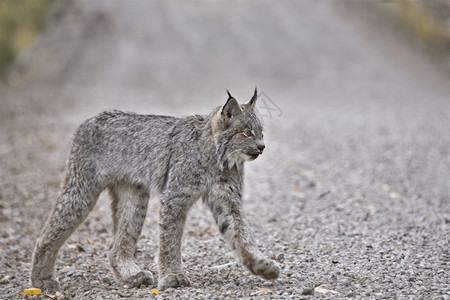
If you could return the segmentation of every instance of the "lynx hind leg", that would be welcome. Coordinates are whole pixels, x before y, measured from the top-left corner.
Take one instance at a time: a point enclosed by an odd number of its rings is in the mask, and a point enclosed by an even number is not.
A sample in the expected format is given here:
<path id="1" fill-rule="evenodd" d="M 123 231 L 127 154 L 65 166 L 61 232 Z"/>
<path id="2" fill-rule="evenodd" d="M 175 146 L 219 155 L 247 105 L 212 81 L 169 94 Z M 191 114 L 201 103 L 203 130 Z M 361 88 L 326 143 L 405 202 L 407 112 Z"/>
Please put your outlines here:
<path id="1" fill-rule="evenodd" d="M 69 176 L 66 181 L 65 185 L 37 242 L 33 254 L 31 276 L 31 282 L 32 286 L 49 292 L 53 292 L 60 289 L 59 283 L 54 276 L 54 268 L 59 249 L 67 239 L 73 232 L 85 219 L 94 206 L 100 193 L 100 189 L 90 188 L 83 188 Z"/>
<path id="2" fill-rule="evenodd" d="M 109 190 L 112 199 L 113 225 L 114 237 L 110 247 L 109 260 L 113 271 L 117 280 L 128 287 L 138 287 L 142 284 L 153 284 L 153 277 L 151 272 L 143 270 L 135 263 L 134 258 L 137 241 L 141 232 L 146 215 L 149 196 L 148 190 L 142 187 L 123 184 L 110 187 Z"/>

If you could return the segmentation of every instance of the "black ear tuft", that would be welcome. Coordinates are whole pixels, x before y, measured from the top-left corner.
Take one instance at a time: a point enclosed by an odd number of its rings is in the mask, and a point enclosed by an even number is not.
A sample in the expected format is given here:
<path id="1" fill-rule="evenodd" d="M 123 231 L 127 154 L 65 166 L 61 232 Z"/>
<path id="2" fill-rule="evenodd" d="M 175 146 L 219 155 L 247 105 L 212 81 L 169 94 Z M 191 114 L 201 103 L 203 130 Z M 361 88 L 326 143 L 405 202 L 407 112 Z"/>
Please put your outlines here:
<path id="1" fill-rule="evenodd" d="M 226 90 L 229 97 L 228 99 L 230 99 L 234 98 L 230 93 L 228 90 Z"/>
<path id="2" fill-rule="evenodd" d="M 257 88 L 255 87 L 254 95 L 253 95 L 251 99 L 247 104 L 249 107 L 253 109 L 255 106 L 258 95 L 257 94 Z"/>

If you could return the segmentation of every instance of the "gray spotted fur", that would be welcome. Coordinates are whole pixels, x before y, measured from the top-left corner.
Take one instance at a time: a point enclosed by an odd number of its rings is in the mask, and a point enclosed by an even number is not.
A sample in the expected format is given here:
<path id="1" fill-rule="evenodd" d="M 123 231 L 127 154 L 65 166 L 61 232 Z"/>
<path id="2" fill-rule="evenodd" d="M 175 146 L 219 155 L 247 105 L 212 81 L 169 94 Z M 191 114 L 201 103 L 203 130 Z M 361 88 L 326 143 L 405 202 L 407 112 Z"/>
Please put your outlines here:
<path id="1" fill-rule="evenodd" d="M 276 263 L 266 258 L 258 249 L 244 214 L 242 205 L 243 163 L 256 158 L 264 149 L 262 126 L 254 111 L 257 94 L 255 89 L 255 94 L 247 104 L 240 105 L 230 94 L 226 104 L 216 109 L 208 116 L 197 115 L 181 118 L 165 116 L 143 115 L 119 111 L 107 111 L 85 121 L 78 129 L 74 137 L 67 168 L 67 172 L 60 195 L 36 244 L 32 261 L 31 281 L 33 286 L 49 291 L 54 291 L 60 288 L 54 274 L 54 267 L 59 249 L 72 232 L 81 224 L 95 205 L 99 194 L 107 188 L 112 198 L 113 226 L 114 237 L 110 246 L 109 259 L 114 274 L 119 282 L 130 287 L 153 283 L 152 273 L 139 268 L 134 261 L 137 240 L 139 236 L 145 219 L 150 192 L 160 193 L 160 209 L 159 224 L 160 234 L 158 262 L 159 289 L 190 285 L 189 280 L 183 273 L 181 262 L 181 241 L 187 213 L 191 206 L 201 197 L 212 212 L 220 231 L 225 237 L 241 263 L 253 273 L 267 279 L 278 278 L 280 270 Z"/>

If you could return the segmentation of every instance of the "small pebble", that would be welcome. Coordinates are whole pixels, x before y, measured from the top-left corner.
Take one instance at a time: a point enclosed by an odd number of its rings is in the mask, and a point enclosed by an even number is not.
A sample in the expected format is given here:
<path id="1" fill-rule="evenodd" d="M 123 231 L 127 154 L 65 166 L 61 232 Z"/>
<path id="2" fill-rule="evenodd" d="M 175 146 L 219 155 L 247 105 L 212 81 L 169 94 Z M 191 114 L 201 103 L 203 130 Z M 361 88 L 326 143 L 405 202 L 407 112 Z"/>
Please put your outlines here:
<path id="1" fill-rule="evenodd" d="M 0 281 L 0 284 L 6 284 L 10 282 L 12 277 L 13 276 L 7 276 L 3 277 Z"/>
<path id="2" fill-rule="evenodd" d="M 302 290 L 301 294 L 304 295 L 312 295 L 314 293 L 314 289 L 310 288 L 306 288 Z"/>
<path id="3" fill-rule="evenodd" d="M 124 297 L 131 297 L 132 293 L 128 291 L 120 290 L 117 292 L 119 296 Z"/>
<path id="4" fill-rule="evenodd" d="M 114 280 L 111 275 L 108 275 L 104 277 L 103 276 L 102 281 L 105 283 L 109 285 L 113 284 Z"/>
<path id="5" fill-rule="evenodd" d="M 92 280 L 94 281 L 90 281 L 90 285 L 93 286 L 98 286 L 100 282 L 97 280 Z"/>

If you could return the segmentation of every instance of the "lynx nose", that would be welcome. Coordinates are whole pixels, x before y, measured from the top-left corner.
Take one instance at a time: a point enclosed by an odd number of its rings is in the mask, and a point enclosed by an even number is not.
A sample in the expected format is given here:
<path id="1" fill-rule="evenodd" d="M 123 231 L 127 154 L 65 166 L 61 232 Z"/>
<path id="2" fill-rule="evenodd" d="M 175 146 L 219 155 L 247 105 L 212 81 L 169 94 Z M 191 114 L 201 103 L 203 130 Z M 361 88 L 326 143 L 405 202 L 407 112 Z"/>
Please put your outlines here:
<path id="1" fill-rule="evenodd" d="M 257 145 L 258 150 L 262 153 L 265 148 L 265 145 L 262 143 Z"/>

